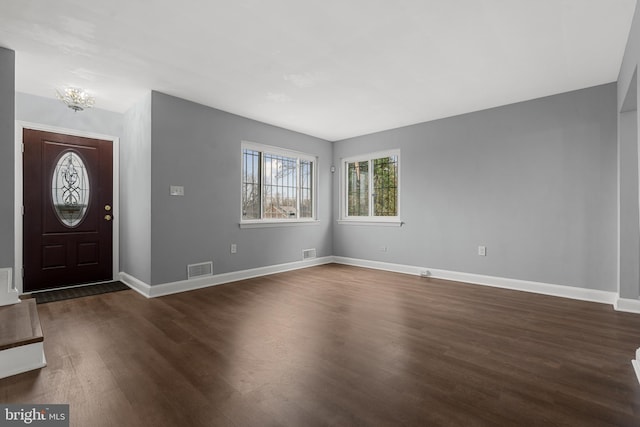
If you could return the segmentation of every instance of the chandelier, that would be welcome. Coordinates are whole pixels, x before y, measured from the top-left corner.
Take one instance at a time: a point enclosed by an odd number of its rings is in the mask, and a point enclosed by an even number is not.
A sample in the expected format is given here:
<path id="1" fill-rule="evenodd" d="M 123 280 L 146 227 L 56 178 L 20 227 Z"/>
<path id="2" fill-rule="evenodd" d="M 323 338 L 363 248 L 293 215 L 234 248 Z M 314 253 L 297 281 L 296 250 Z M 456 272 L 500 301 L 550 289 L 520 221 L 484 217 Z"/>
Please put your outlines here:
<path id="1" fill-rule="evenodd" d="M 64 102 L 67 106 L 75 111 L 82 111 L 85 109 L 93 107 L 95 99 L 81 88 L 68 87 L 63 90 L 64 91 L 56 90 L 58 99 Z"/>

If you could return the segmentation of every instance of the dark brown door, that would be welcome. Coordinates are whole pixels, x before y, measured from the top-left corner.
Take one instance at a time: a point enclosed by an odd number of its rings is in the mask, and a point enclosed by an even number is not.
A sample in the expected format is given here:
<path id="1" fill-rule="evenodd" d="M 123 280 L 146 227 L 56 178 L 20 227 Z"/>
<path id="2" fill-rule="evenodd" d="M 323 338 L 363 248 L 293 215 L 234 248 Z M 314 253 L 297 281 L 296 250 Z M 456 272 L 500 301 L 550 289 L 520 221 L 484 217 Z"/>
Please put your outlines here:
<path id="1" fill-rule="evenodd" d="M 25 129 L 23 137 L 24 145 L 24 218 L 23 222 L 24 272 L 23 286 L 25 292 L 48 289 L 78 284 L 112 280 L 113 219 L 112 204 L 113 191 L 112 166 L 112 141 L 100 140 Z"/>

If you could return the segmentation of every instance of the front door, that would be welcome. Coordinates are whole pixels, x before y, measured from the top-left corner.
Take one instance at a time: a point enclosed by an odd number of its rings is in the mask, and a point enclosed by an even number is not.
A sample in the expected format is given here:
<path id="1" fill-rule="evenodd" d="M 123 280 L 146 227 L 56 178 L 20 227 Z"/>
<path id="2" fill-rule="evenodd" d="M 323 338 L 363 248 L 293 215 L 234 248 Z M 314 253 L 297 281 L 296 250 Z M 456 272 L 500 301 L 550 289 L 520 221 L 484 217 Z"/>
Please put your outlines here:
<path id="1" fill-rule="evenodd" d="M 49 289 L 78 284 L 112 280 L 113 248 L 113 226 L 112 219 L 113 176 L 112 141 L 101 140 L 34 130 L 24 129 L 23 184 L 24 191 L 23 246 L 24 273 L 23 286 L 25 292 Z"/>

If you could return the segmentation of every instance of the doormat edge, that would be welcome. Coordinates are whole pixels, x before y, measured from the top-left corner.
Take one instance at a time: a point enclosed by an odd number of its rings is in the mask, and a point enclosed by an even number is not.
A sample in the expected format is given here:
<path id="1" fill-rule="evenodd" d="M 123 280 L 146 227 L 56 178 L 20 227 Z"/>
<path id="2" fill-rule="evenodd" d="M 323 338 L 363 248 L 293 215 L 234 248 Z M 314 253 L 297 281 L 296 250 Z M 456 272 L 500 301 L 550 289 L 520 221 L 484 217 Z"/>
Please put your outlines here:
<path id="1" fill-rule="evenodd" d="M 78 298 L 89 296 L 97 295 L 131 289 L 126 285 L 118 280 L 113 282 L 91 285 L 80 286 L 71 288 L 33 293 L 32 297 L 36 299 L 37 304 L 42 304 L 46 303 Z"/>

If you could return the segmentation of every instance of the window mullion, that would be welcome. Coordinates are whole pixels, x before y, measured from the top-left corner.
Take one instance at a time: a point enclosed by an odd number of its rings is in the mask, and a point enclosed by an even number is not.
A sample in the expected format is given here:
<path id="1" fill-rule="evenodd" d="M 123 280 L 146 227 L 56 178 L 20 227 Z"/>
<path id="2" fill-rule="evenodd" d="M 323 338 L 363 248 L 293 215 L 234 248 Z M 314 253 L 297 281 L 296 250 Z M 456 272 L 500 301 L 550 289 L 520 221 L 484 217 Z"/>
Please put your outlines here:
<path id="1" fill-rule="evenodd" d="M 343 161 L 340 174 L 343 174 L 344 178 L 341 182 L 342 195 L 343 207 L 343 212 L 342 214 L 344 218 L 349 218 L 349 172 L 348 168 L 349 163 L 347 161 Z"/>
<path id="2" fill-rule="evenodd" d="M 259 185 L 260 211 L 260 219 L 264 219 L 264 200 L 265 190 L 264 186 L 265 180 L 265 168 L 263 164 L 264 160 L 263 152 L 261 150 L 259 153 L 259 166 L 260 172 L 259 170 L 260 181 Z"/>
<path id="3" fill-rule="evenodd" d="M 374 201 L 375 194 L 374 179 L 374 174 L 375 172 L 373 159 L 368 159 L 369 165 L 369 203 L 369 217 L 375 216 L 374 213 L 375 204 Z"/>

